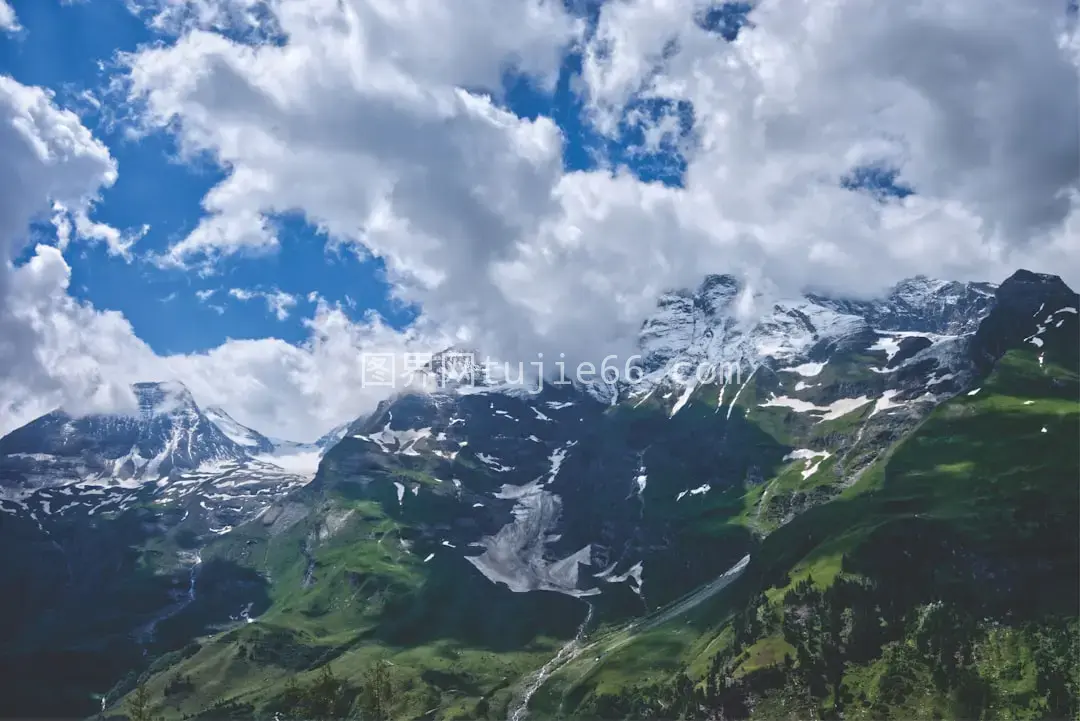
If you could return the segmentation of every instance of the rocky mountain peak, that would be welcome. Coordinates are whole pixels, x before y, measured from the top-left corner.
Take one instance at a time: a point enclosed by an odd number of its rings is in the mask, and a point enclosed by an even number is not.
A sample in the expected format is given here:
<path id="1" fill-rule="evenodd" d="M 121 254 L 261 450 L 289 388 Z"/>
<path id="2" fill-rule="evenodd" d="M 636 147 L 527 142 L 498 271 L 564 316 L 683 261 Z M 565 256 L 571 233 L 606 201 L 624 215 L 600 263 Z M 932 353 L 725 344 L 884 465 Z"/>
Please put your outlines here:
<path id="1" fill-rule="evenodd" d="M 138 382 L 132 386 L 139 407 L 137 414 L 96 414 L 74 417 L 61 410 L 51 412 L 14 431 L 0 441 L 0 465 L 4 465 L 6 482 L 31 477 L 57 483 L 88 477 L 135 479 L 165 477 L 174 470 L 195 469 L 207 463 L 247 458 L 245 450 L 216 426 L 199 408 L 190 392 L 181 382 Z"/>
<path id="2" fill-rule="evenodd" d="M 1051 299 L 1056 297 L 1066 300 L 1075 294 L 1061 278 L 1057 275 L 1032 272 L 1025 269 L 1020 269 L 1003 282 L 997 290 L 997 295 L 1000 300 L 1014 301 L 1026 296 L 1043 300 Z"/>
<path id="3" fill-rule="evenodd" d="M 165 381 L 161 382 L 141 382 L 133 384 L 132 388 L 138 403 L 140 416 L 147 418 L 160 415 L 166 415 L 184 410 L 199 412 L 199 408 L 187 387 L 179 381 Z"/>
<path id="4" fill-rule="evenodd" d="M 1019 270 L 998 287 L 995 294 L 995 307 L 978 328 L 975 339 L 977 357 L 982 364 L 988 365 L 1007 350 L 1022 342 L 1027 342 L 1053 354 L 1062 353 L 1072 357 L 1077 351 L 1071 332 L 1077 321 L 1077 312 L 1080 307 L 1080 296 L 1066 285 L 1059 276 Z"/>

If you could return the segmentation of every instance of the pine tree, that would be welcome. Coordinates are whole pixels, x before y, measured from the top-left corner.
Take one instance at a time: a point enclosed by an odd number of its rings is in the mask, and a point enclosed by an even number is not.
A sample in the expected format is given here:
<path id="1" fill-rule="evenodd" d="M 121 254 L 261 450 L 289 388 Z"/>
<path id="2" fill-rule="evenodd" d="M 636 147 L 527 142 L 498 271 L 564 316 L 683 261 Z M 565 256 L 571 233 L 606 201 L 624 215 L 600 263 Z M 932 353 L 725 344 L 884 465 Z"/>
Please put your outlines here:
<path id="1" fill-rule="evenodd" d="M 156 717 L 153 715 L 150 694 L 145 684 L 139 684 L 125 703 L 125 712 L 130 721 L 157 721 Z"/>
<path id="2" fill-rule="evenodd" d="M 378 660 L 371 665 L 364 674 L 362 705 L 363 703 L 364 718 L 373 721 L 388 721 L 391 717 L 391 711 L 393 703 L 393 691 L 388 664 L 383 660 Z"/>

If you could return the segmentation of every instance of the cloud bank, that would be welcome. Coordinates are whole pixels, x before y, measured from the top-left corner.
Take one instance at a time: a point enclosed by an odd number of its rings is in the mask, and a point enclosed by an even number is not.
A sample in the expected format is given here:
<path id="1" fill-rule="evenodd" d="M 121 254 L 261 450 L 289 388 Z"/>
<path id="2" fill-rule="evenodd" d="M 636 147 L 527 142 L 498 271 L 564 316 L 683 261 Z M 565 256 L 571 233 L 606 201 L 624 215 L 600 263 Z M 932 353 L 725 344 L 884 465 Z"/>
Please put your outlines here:
<path id="1" fill-rule="evenodd" d="M 354 389 L 358 348 L 415 347 L 454 338 L 506 357 L 534 358 L 537 350 L 585 359 L 627 350 L 659 291 L 696 284 L 704 272 L 735 272 L 784 294 L 809 289 L 868 296 L 911 274 L 998 281 L 1020 266 L 1058 273 L 1080 285 L 1080 42 L 1064 2 L 1017 3 L 1013 0 L 760 0 L 732 42 L 707 22 L 724 4 L 674 0 L 612 0 L 589 17 L 551 0 L 460 0 L 451 11 L 394 0 L 128 0 L 133 9 L 172 38 L 123 57 L 122 85 L 143 132 L 173 132 L 183 152 L 213 159 L 226 173 L 201 203 L 205 212 L 195 229 L 153 260 L 198 271 L 232 255 L 275 252 L 275 217 L 298 213 L 336 244 L 383 259 L 396 297 L 421 309 L 417 327 L 398 333 L 373 318 L 355 325 L 323 302 L 309 323 L 311 339 L 300 347 L 272 339 L 229 343 L 197 357 L 157 358 L 135 337 L 126 321 L 67 299 L 65 259 L 48 247 L 0 281 L 5 304 L 4 319 L 29 303 L 40 315 L 5 352 L 19 356 L 29 398 L 112 397 L 111 384 L 135 374 L 175 373 L 202 399 L 224 405 L 239 419 L 282 436 L 355 415 L 374 397 Z M 116 178 L 108 150 L 40 91 L 9 81 L 0 90 L 42 109 L 30 116 L 15 100 L 5 100 L 0 150 L 21 142 L 22 193 L 0 200 L 0 245 L 11 259 L 30 218 L 59 202 L 76 218 L 87 218 L 96 192 Z M 516 116 L 499 95 L 506 74 L 526 77 L 541 94 L 577 65 L 578 123 L 620 150 L 590 170 L 567 171 L 565 159 L 574 137 L 549 116 Z M 68 338 L 65 372 L 43 362 L 50 326 L 86 313 L 122 354 Z M 685 165 L 680 184 L 646 182 L 620 162 L 657 154 Z M 851 180 L 870 177 L 913 192 L 892 193 Z"/>

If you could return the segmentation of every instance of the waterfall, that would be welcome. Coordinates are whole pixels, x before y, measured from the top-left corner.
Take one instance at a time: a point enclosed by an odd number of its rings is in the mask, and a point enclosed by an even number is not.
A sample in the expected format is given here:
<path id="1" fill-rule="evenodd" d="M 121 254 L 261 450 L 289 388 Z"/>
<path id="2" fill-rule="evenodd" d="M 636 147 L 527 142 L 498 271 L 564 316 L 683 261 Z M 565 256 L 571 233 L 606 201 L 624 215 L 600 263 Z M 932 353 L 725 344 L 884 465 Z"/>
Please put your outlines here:
<path id="1" fill-rule="evenodd" d="M 561 666 L 575 657 L 581 651 L 581 644 L 588 626 L 593 617 L 594 607 L 591 602 L 587 602 L 588 610 L 585 618 L 572 639 L 559 649 L 555 656 L 527 679 L 525 688 L 516 707 L 512 706 L 508 717 L 509 721 L 521 721 L 528 715 L 528 704 L 534 694 L 546 681 L 551 674 Z"/>

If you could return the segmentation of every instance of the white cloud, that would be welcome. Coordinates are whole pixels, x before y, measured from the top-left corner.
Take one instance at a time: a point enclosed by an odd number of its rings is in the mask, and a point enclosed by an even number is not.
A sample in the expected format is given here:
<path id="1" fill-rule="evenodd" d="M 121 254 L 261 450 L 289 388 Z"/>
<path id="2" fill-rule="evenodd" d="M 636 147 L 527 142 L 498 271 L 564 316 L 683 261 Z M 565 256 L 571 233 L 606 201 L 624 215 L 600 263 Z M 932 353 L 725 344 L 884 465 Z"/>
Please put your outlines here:
<path id="1" fill-rule="evenodd" d="M 0 0 L 0 31 L 15 32 L 21 29 L 13 8 L 4 0 Z"/>
<path id="2" fill-rule="evenodd" d="M 305 321 L 309 331 L 309 340 L 298 346 L 276 339 L 232 340 L 206 353 L 168 357 L 159 360 L 161 372 L 186 383 L 200 403 L 224 406 L 236 419 L 269 434 L 285 438 L 309 441 L 336 425 L 369 411 L 392 390 L 361 383 L 361 361 L 363 352 L 393 353 L 397 358 L 409 350 L 430 352 L 448 346 L 449 339 L 438 334 L 429 335 L 417 328 L 404 332 L 391 328 L 373 316 L 354 324 L 338 307 L 319 302 L 313 317 Z"/>
<path id="3" fill-rule="evenodd" d="M 60 202 L 53 202 L 53 210 L 52 223 L 56 232 L 57 245 L 62 251 L 66 250 L 72 239 L 73 232 L 81 239 L 105 244 L 110 255 L 118 256 L 129 262 L 133 259 L 132 246 L 148 232 L 150 228 L 146 223 L 137 231 L 125 233 L 106 224 L 93 221 L 85 209 L 70 211 Z"/>
<path id="4" fill-rule="evenodd" d="M 269 311 L 276 316 L 279 321 L 285 321 L 289 316 L 290 310 L 298 303 L 298 297 L 280 290 L 264 291 L 233 288 L 228 291 L 229 295 L 241 301 L 260 299 L 265 302 Z"/>
<path id="5" fill-rule="evenodd" d="M 366 388 L 357 380 L 361 354 L 366 347 L 398 353 L 410 346 L 432 351 L 448 339 L 423 336 L 420 325 L 402 334 L 373 318 L 354 324 L 336 307 L 319 301 L 312 319 L 305 321 L 311 333 L 307 342 L 295 346 L 276 339 L 230 341 L 206 353 L 160 357 L 136 336 L 129 322 L 118 312 L 102 311 L 69 297 L 71 270 L 60 248 L 39 243 L 28 260 L 15 267 L 13 260 L 28 241 L 31 220 L 47 220 L 56 202 L 64 205 L 72 217 L 87 217 L 100 189 L 116 181 L 116 165 L 108 151 L 71 113 L 57 108 L 48 92 L 0 76 L 0 177 L 16 179 L 0 193 L 0 369 L 0 435 L 60 405 L 74 413 L 133 408 L 130 382 L 175 379 L 186 382 L 201 403 L 225 405 L 239 418 L 273 434 L 309 441 L 330 427 L 362 414 L 388 393 L 386 388 Z M 291 297 L 277 291 L 264 294 L 273 312 L 284 313 L 291 305 Z M 68 228 L 80 237 L 84 228 L 77 221 Z M 214 292 L 197 291 L 199 299 L 208 301 Z"/>
<path id="6" fill-rule="evenodd" d="M 1080 131 L 1077 36 L 1067 34 L 1065 4 L 967 0 L 884 3 L 869 1 L 760 0 L 749 17 L 753 27 L 729 45 L 696 26 L 694 5 L 666 0 L 636 0 L 605 5 L 585 62 L 585 88 L 598 127 L 611 131 L 633 98 L 677 99 L 693 103 L 699 147 L 690 156 L 686 200 L 699 204 L 698 220 L 731 222 L 731 249 L 786 286 L 816 284 L 864 292 L 913 272 L 998 279 L 1018 265 L 1032 264 L 1080 280 L 1080 253 L 1066 252 L 1063 229 L 1075 213 L 1080 160 Z M 885 205 L 838 187 L 842 177 L 860 163 L 893 165 L 919 195 Z M 664 49 L 679 48 L 661 60 Z"/>
<path id="7" fill-rule="evenodd" d="M 231 340 L 205 353 L 158 356 L 140 340 L 120 313 L 99 311 L 66 295 L 71 270 L 56 247 L 39 245 L 33 258 L 10 274 L 8 308 L 34 336 L 20 338 L 19 352 L 30 353 L 44 375 L 28 386 L 26 374 L 0 376 L 0 436 L 59 405 L 73 413 L 131 409 L 132 400 L 127 385 L 136 381 L 179 380 L 186 384 L 202 405 L 224 405 L 235 418 L 271 435 L 308 442 L 332 427 L 369 411 L 393 390 L 361 383 L 361 361 L 363 352 L 390 352 L 399 357 L 408 350 L 433 351 L 447 346 L 451 339 L 437 335 L 425 335 L 418 327 L 403 333 L 387 326 L 374 316 L 354 324 L 339 308 L 320 301 L 312 317 L 305 321 L 310 337 L 299 346 L 277 339 Z"/>
<path id="8" fill-rule="evenodd" d="M 135 375 L 154 357 L 149 349 L 135 337 L 128 322 L 118 313 L 97 311 L 70 298 L 67 294 L 71 270 L 56 247 L 39 244 L 31 260 L 7 273 L 3 327 L 14 342 L 0 346 L 5 361 L 14 361 L 0 380 L 0 432 L 5 432 L 61 404 L 73 412 L 132 408 L 134 400 L 123 377 Z"/>
<path id="9" fill-rule="evenodd" d="M 122 318 L 78 304 L 66 296 L 67 264 L 55 249 L 40 248 L 33 262 L 0 277 L 0 299 L 19 299 L 15 349 L 34 349 L 34 363 L 21 362 L 0 398 L 22 398 L 19 413 L 40 400 L 105 398 L 122 382 L 177 376 L 204 402 L 224 405 L 240 420 L 273 434 L 301 437 L 356 415 L 380 395 L 356 382 L 363 349 L 433 348 L 451 338 L 526 359 L 537 349 L 581 358 L 625 349 L 660 289 L 695 284 L 706 271 L 735 271 L 788 291 L 809 287 L 867 294 L 913 273 L 999 280 L 1019 266 L 1057 272 L 1080 284 L 1077 75 L 1080 46 L 1056 4 L 1006 0 L 760 0 L 739 40 L 728 44 L 695 24 L 702 2 L 623 0 L 606 4 L 586 51 L 581 86 L 591 123 L 615 137 L 627 123 L 643 133 L 646 151 L 671 146 L 676 126 L 669 112 L 656 122 L 642 110 L 641 99 L 680 100 L 692 104 L 696 136 L 686 144 L 685 188 L 644 183 L 627 172 L 563 172 L 564 137 L 552 120 L 518 118 L 477 90 L 496 87 L 513 65 L 551 84 L 569 45 L 580 40 L 583 24 L 551 0 L 467 0 L 445 5 L 384 0 L 128 0 L 152 22 L 180 37 L 127 56 L 129 97 L 139 104 L 142 129 L 176 132 L 183 154 L 208 154 L 226 176 L 203 200 L 204 218 L 156 259 L 162 265 L 210 270 L 224 255 L 274 253 L 278 216 L 300 212 L 335 244 L 383 259 L 396 296 L 422 308 L 421 324 L 403 334 L 371 318 L 358 324 L 318 298 L 307 343 L 295 346 L 273 339 L 229 342 L 204 354 L 159 358 L 137 339 Z M 117 170 L 106 149 L 44 93 L 0 80 L 0 163 L 16 168 L 17 192 L 0 196 L 0 246 L 9 260 L 31 217 L 48 213 L 54 202 L 87 215 L 98 189 L 113 182 Z M 856 165 L 892 165 L 917 195 L 887 202 L 840 186 Z M 131 244 L 73 221 L 73 229 L 126 252 Z M 0 318 L 16 318 L 14 300 Z"/>
<path id="10" fill-rule="evenodd" d="M 89 219 L 89 211 L 101 188 L 111 185 L 116 180 L 116 165 L 107 148 L 94 138 L 74 114 L 56 107 L 50 94 L 39 88 L 25 86 L 6 76 L 0 76 L 0 175 L 11 180 L 0 194 L 0 366 L 5 371 L 0 379 L 0 397 L 12 408 L 23 408 L 54 392 L 68 391 L 80 400 L 113 402 L 131 398 L 128 389 L 111 387 L 83 357 L 93 351 L 86 344 L 108 343 L 120 320 L 114 314 L 95 316 L 100 322 L 97 337 L 66 338 L 67 334 L 82 326 L 81 308 L 67 297 L 69 270 L 58 249 L 40 245 L 30 261 L 15 269 L 12 261 L 29 240 L 30 221 L 45 219 L 56 203 L 68 208 L 76 220 L 76 233 L 89 229 L 98 236 L 105 233 Z M 120 361 L 104 347 L 99 355 Z M 63 322 L 53 323 L 57 311 L 63 315 Z"/>
<path id="11" fill-rule="evenodd" d="M 520 119 L 467 88 L 497 87 L 504 68 L 515 62 L 549 83 L 567 47 L 582 28 L 557 2 L 472 0 L 450 12 L 385 0 L 283 1 L 262 7 L 261 27 L 274 28 L 282 42 L 265 45 L 232 41 L 203 22 L 173 43 L 129 56 L 131 98 L 144 104 L 144 123 L 176 131 L 186 151 L 209 153 L 228 174 L 203 200 L 208 213 L 197 230 L 171 247 L 166 258 L 175 265 L 209 263 L 224 254 L 275 249 L 274 216 L 299 210 L 332 239 L 384 259 L 396 295 L 497 353 L 525 356 L 540 348 L 581 356 L 626 348 L 659 289 L 695 283 L 706 270 L 734 271 L 766 279 L 786 292 L 809 287 L 867 294 L 912 273 L 999 280 L 1022 264 L 1080 279 L 1080 260 L 1065 231 L 1076 222 L 1077 148 L 1076 42 L 1064 36 L 1064 11 L 1050 3 L 966 0 L 882 4 L 873 0 L 762 0 L 751 15 L 753 26 L 731 45 L 697 27 L 701 4 L 661 0 L 629 0 L 605 4 L 586 53 L 582 83 L 591 118 L 603 132 L 617 133 L 622 117 L 636 124 L 654 149 L 672 140 L 672 115 L 655 124 L 631 101 L 652 98 L 687 100 L 694 107 L 696 146 L 687 149 L 686 188 L 671 189 L 607 171 L 563 173 L 563 136 L 549 118 Z M 857 165 L 893 164 L 919 194 L 890 202 L 842 188 L 839 181 Z"/>

